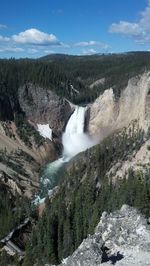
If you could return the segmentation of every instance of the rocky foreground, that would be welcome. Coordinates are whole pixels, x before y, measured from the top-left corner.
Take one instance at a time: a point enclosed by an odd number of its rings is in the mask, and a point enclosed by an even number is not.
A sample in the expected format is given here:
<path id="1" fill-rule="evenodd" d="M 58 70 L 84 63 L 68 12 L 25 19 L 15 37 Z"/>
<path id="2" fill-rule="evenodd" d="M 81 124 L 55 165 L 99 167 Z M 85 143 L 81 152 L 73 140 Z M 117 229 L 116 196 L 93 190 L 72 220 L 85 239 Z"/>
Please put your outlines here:
<path id="1" fill-rule="evenodd" d="M 61 266 L 89 266 L 108 265 L 129 266 L 135 265 L 138 266 L 143 266 L 150 265 L 150 225 L 148 221 L 135 209 L 124 204 L 120 210 L 109 214 L 106 212 L 103 213 L 100 221 L 95 231 L 95 235 L 89 235 L 81 244 L 78 248 L 73 254 L 73 255 L 63 260 Z"/>

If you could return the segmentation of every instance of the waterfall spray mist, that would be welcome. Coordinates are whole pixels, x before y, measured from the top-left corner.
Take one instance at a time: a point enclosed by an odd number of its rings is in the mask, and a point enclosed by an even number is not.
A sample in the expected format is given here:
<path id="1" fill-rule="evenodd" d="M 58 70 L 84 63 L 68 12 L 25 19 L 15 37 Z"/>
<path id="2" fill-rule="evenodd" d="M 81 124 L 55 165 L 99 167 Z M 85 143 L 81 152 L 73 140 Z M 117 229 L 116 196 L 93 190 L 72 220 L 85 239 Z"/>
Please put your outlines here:
<path id="1" fill-rule="evenodd" d="M 41 178 L 41 192 L 39 196 L 37 198 L 38 202 L 41 201 L 41 198 L 45 197 L 49 192 L 56 184 L 59 178 L 60 173 L 62 168 L 64 164 L 70 160 L 73 157 L 79 153 L 96 144 L 96 141 L 92 140 L 84 131 L 84 127 L 85 117 L 86 107 L 82 107 L 76 106 L 75 110 L 71 116 L 68 122 L 64 133 L 63 134 L 62 138 L 63 148 L 63 152 L 62 157 L 55 161 L 47 165 L 45 169 Z"/>
<path id="2" fill-rule="evenodd" d="M 86 107 L 82 107 L 76 106 L 74 113 L 72 115 L 69 120 L 67 124 L 66 129 L 63 135 L 62 140 L 64 149 L 63 152 L 63 157 L 66 158 L 70 159 L 74 156 L 90 147 L 94 145 L 94 141 L 84 132 L 84 127 L 85 117 Z"/>

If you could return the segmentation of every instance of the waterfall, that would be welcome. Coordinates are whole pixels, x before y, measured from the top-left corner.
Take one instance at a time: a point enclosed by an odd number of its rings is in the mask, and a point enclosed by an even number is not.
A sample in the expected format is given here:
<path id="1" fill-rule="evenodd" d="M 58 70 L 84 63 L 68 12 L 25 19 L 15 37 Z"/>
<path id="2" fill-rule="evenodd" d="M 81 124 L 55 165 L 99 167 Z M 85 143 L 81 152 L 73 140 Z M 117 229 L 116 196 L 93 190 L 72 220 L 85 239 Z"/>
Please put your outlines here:
<path id="1" fill-rule="evenodd" d="M 76 155 L 77 154 L 82 151 L 86 148 L 86 135 L 84 132 L 84 128 L 85 114 L 86 108 L 82 107 L 76 106 L 74 113 L 72 115 L 69 120 L 67 124 L 66 129 L 63 135 L 62 140 L 63 146 L 64 148 L 63 153 L 63 157 L 69 159 Z"/>
<path id="2" fill-rule="evenodd" d="M 55 161 L 47 165 L 41 178 L 41 192 L 39 196 L 39 200 L 41 197 L 45 197 L 52 188 L 56 185 L 58 180 L 62 173 L 61 169 L 62 169 L 63 165 L 67 162 L 73 157 L 79 153 L 94 145 L 95 143 L 90 138 L 84 131 L 84 127 L 85 117 L 86 107 L 82 107 L 76 106 L 74 111 L 69 120 L 66 126 L 65 132 L 63 134 L 62 138 L 63 148 L 63 152 L 62 157 Z"/>

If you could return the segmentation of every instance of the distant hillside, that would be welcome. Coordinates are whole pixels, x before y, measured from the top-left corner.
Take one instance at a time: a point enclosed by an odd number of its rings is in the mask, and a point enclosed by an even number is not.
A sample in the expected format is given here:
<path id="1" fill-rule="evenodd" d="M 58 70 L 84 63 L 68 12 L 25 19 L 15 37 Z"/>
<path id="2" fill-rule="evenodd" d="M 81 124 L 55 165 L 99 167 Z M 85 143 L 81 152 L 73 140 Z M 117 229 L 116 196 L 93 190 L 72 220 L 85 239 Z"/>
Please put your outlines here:
<path id="1" fill-rule="evenodd" d="M 106 88 L 113 87 L 115 93 L 117 97 L 120 95 L 120 90 L 127 85 L 128 79 L 144 71 L 150 67 L 150 52 L 127 52 L 129 53 L 113 54 L 98 54 L 86 56 L 79 56 L 56 54 L 48 55 L 39 59 L 42 61 L 47 62 L 58 65 L 63 71 L 74 87 L 80 91 L 80 95 L 78 95 L 71 100 L 76 102 L 85 101 L 89 102 L 94 100 L 99 94 L 103 92 Z M 92 90 L 89 89 L 90 85 L 102 78 L 105 78 L 105 83 L 98 85 L 92 87 Z M 86 92 L 88 88 L 88 93 Z"/>
<path id="2" fill-rule="evenodd" d="M 6 111 L 5 116 L 7 118 L 12 117 L 12 112 L 20 112 L 18 101 L 18 88 L 28 82 L 33 82 L 33 83 L 47 88 L 53 91 L 58 95 L 66 98 L 74 103 L 79 104 L 85 102 L 91 102 L 95 100 L 99 94 L 110 87 L 112 87 L 116 97 L 119 97 L 121 91 L 127 84 L 129 78 L 145 71 L 145 70 L 150 68 L 150 52 L 129 52 L 131 53 L 119 54 L 98 55 L 84 56 L 76 56 L 53 54 L 55 55 L 50 55 L 37 59 L 21 59 L 17 60 L 13 59 L 8 60 L 4 59 L 0 59 L 0 110 L 4 112 L 6 108 L 6 101 L 7 103 L 7 108 L 11 112 Z M 96 83 L 96 81 L 105 78 L 105 82 Z"/>

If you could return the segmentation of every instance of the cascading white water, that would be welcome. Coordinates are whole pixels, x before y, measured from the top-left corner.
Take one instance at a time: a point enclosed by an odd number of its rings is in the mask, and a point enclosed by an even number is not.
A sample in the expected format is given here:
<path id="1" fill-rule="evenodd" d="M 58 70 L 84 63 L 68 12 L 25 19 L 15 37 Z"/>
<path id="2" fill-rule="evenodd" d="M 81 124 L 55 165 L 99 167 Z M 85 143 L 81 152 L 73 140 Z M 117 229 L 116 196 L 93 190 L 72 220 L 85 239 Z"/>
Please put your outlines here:
<path id="1" fill-rule="evenodd" d="M 85 115 L 86 107 L 82 107 L 76 106 L 74 113 L 72 115 L 69 120 L 67 124 L 66 129 L 63 135 L 62 139 L 63 147 L 64 147 L 63 154 L 64 159 L 70 159 L 74 156 L 80 152 L 85 150 L 91 146 L 93 145 L 93 141 L 90 139 L 88 135 L 84 133 L 84 129 Z"/>
<path id="2" fill-rule="evenodd" d="M 54 187 L 57 182 L 58 178 L 60 174 L 59 171 L 63 165 L 67 162 L 73 157 L 79 153 L 96 144 L 84 131 L 84 127 L 85 117 L 86 107 L 82 107 L 76 106 L 75 110 L 71 116 L 68 122 L 64 133 L 63 134 L 62 138 L 63 148 L 63 153 L 62 157 L 55 161 L 47 165 L 43 174 L 41 178 L 41 191 L 40 195 L 36 200 L 36 202 L 42 199 L 41 198 L 41 197 L 45 197 L 46 194 Z"/>

